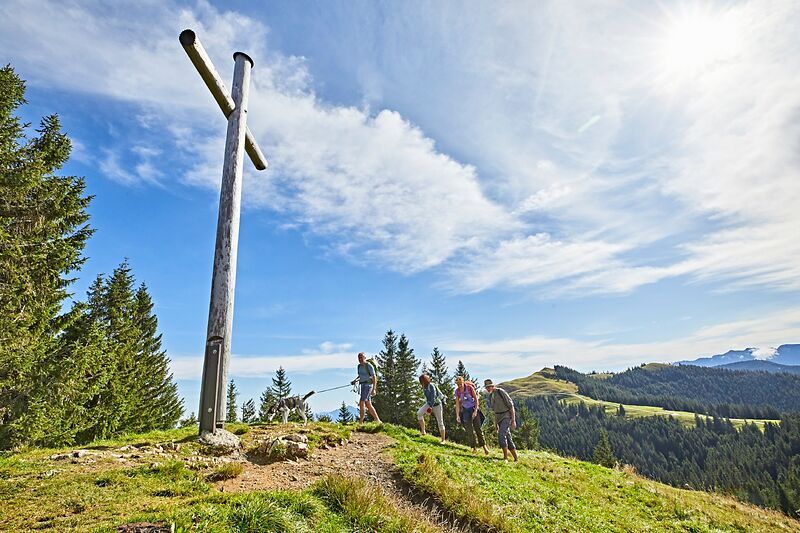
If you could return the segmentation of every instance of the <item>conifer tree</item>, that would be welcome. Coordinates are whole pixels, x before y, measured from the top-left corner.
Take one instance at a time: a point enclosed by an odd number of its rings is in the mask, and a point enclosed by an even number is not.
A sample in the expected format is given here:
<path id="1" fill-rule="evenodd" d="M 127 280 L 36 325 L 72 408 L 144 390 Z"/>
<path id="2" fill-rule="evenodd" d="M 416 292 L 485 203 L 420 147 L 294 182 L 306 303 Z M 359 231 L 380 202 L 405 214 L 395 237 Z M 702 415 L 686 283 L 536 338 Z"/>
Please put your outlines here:
<path id="1" fill-rule="evenodd" d="M 398 338 L 394 377 L 396 398 L 395 405 L 398 417 L 397 423 L 410 427 L 416 427 L 416 411 L 422 401 L 423 394 L 418 379 L 418 370 L 421 362 L 414 356 L 414 352 L 404 334 Z"/>
<path id="2" fill-rule="evenodd" d="M 459 360 L 456 369 L 454 376 L 462 376 L 465 381 L 471 381 L 475 386 L 477 392 L 480 392 L 483 384 L 479 382 L 478 378 L 470 375 L 470 374 L 461 360 Z"/>
<path id="3" fill-rule="evenodd" d="M 137 397 L 136 416 L 136 423 L 130 425 L 126 430 L 139 432 L 155 429 L 168 429 L 174 427 L 183 413 L 183 400 L 179 397 L 176 384 L 168 366 L 169 360 L 162 346 L 162 336 L 158 331 L 158 320 L 153 310 L 153 303 L 146 286 L 143 282 L 135 292 L 134 322 L 138 332 L 138 350 L 134 365 L 137 369 L 132 393 Z"/>
<path id="4" fill-rule="evenodd" d="M 396 367 L 397 338 L 393 331 L 389 330 L 385 335 L 383 341 L 383 348 L 376 358 L 379 370 L 378 375 L 378 392 L 373 399 L 373 404 L 382 420 L 389 423 L 398 423 L 398 413 L 395 408 L 398 395 L 395 377 Z"/>
<path id="5" fill-rule="evenodd" d="M 341 424 L 347 424 L 353 422 L 353 417 L 348 408 L 345 402 L 342 402 L 341 406 L 339 410 L 338 415 L 337 422 Z"/>
<path id="6" fill-rule="evenodd" d="M 135 299 L 133 288 L 134 282 L 127 259 L 117 267 L 104 285 L 101 294 L 103 316 L 100 323 L 106 327 L 107 347 L 111 356 L 112 377 L 100 395 L 95 411 L 95 415 L 99 423 L 96 427 L 98 432 L 90 438 L 108 438 L 134 425 L 137 403 L 134 395 L 138 378 L 136 360 L 139 336 L 134 319 Z"/>
<path id="7" fill-rule="evenodd" d="M 230 380 L 227 390 L 226 415 L 226 423 L 232 423 L 236 422 L 237 418 L 237 414 L 236 399 L 238 395 L 235 385 L 234 381 Z"/>
<path id="8" fill-rule="evenodd" d="M 528 406 L 523 402 L 519 402 L 517 406 L 516 412 L 518 419 L 518 428 L 512 431 L 514 442 L 519 448 L 532 450 L 539 448 L 539 423 Z"/>
<path id="9" fill-rule="evenodd" d="M 277 401 L 279 401 L 290 396 L 291 394 L 291 383 L 288 379 L 285 371 L 282 366 L 276 371 L 275 377 L 271 378 L 273 383 L 272 390 L 273 395 Z"/>
<path id="10" fill-rule="evenodd" d="M 434 347 L 432 352 L 430 365 L 424 373 L 428 373 L 433 383 L 435 383 L 444 396 L 445 400 L 443 414 L 445 426 L 450 434 L 451 440 L 457 440 L 452 437 L 457 436 L 459 427 L 456 423 L 455 410 L 455 401 L 454 396 L 455 388 L 448 370 L 445 356 L 439 352 L 438 347 Z"/>
<path id="11" fill-rule="evenodd" d="M 194 412 L 191 412 L 190 416 L 187 418 L 179 421 L 179 425 L 181 428 L 194 427 L 198 426 L 199 422 Z"/>
<path id="12" fill-rule="evenodd" d="M 254 421 L 255 416 L 256 412 L 255 408 L 255 404 L 252 398 L 244 402 L 241 409 L 242 413 L 242 423 L 250 423 Z"/>
<path id="13" fill-rule="evenodd" d="M 323 422 L 332 423 L 333 421 L 330 415 L 326 413 L 324 413 L 317 416 L 316 419 L 319 422 Z"/>
<path id="14" fill-rule="evenodd" d="M 606 467 L 611 468 L 615 466 L 616 460 L 609 442 L 607 432 L 603 429 L 601 429 L 599 439 L 594 451 L 593 460 L 596 463 Z"/>
<path id="15" fill-rule="evenodd" d="M 49 358 L 63 349 L 60 333 L 72 317 L 63 314 L 61 309 L 73 279 L 69 276 L 83 264 L 82 250 L 92 231 L 87 224 L 89 217 L 87 209 L 92 197 L 84 195 L 84 181 L 80 178 L 54 175 L 70 157 L 70 141 L 61 131 L 58 119 L 54 114 L 43 119 L 33 138 L 25 137 L 25 126 L 14 113 L 24 104 L 25 85 L 10 66 L 0 67 L 0 251 L 0 389 L 0 447 L 26 443 L 33 433 L 47 433 L 36 425 L 50 417 L 50 404 L 58 400 L 42 387 L 51 379 L 44 373 L 50 370 Z M 55 417 L 60 409 L 51 409 Z M 52 420 L 57 427 L 60 421 Z"/>
<path id="16" fill-rule="evenodd" d="M 273 405 L 277 403 L 277 400 L 271 388 L 267 387 L 261 395 L 260 398 L 258 417 L 259 421 L 266 422 L 267 420 L 268 412 Z"/>

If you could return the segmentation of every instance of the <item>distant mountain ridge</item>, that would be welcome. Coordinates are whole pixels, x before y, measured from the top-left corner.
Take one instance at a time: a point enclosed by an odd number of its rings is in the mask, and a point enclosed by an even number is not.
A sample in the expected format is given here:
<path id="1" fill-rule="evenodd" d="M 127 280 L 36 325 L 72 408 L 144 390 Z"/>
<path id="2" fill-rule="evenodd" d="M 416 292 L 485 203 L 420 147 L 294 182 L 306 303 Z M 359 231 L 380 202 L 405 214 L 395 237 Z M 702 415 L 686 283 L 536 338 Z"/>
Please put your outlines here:
<path id="1" fill-rule="evenodd" d="M 780 365 L 793 366 L 800 365 L 800 344 L 785 344 L 778 347 L 772 355 L 767 357 L 757 356 L 758 348 L 747 348 L 743 350 L 731 350 L 723 354 L 720 354 L 709 357 L 692 360 L 686 360 L 673 363 L 677 365 L 690 365 L 708 367 L 715 367 L 748 361 L 765 361 Z"/>
<path id="2" fill-rule="evenodd" d="M 315 413 L 315 418 L 320 418 L 318 417 L 322 415 L 326 415 L 330 417 L 333 421 L 337 421 L 339 416 L 339 408 L 328 412 Z M 347 408 L 350 413 L 353 417 L 356 421 L 360 415 L 360 413 L 358 409 L 348 404 Z"/>
<path id="3" fill-rule="evenodd" d="M 733 370 L 760 371 L 774 373 L 779 372 L 783 372 L 795 374 L 800 374 L 800 365 L 787 365 L 775 363 L 771 361 L 761 360 L 750 360 L 746 361 L 742 361 L 720 365 L 718 368 Z"/>

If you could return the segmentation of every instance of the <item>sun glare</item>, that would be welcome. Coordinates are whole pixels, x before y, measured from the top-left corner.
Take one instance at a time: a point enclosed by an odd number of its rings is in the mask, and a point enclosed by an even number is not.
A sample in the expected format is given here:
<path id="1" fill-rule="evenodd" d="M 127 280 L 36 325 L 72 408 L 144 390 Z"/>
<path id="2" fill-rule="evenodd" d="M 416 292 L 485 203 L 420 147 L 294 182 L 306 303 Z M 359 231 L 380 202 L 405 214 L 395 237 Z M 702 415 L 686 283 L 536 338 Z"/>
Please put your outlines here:
<path id="1" fill-rule="evenodd" d="M 737 34 L 739 29 L 735 20 L 729 12 L 716 12 L 696 6 L 693 9 L 672 13 L 661 42 L 660 56 L 664 69 L 673 74 L 693 75 L 699 71 L 710 67 L 715 63 L 731 58 L 737 53 Z"/>

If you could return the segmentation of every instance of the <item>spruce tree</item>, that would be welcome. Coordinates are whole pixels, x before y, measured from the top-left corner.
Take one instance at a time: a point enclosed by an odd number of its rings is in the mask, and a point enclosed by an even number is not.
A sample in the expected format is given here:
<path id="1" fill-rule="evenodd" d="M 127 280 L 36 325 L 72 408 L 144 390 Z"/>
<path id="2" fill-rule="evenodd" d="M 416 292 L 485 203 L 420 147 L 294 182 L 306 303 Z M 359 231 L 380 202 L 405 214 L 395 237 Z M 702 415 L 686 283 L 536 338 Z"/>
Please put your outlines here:
<path id="1" fill-rule="evenodd" d="M 272 391 L 276 401 L 279 401 L 290 396 L 291 394 L 291 383 L 288 379 L 285 371 L 282 366 L 276 371 L 275 377 L 272 378 Z"/>
<path id="2" fill-rule="evenodd" d="M 458 427 L 456 423 L 455 410 L 455 400 L 454 396 L 455 388 L 448 370 L 445 356 L 439 352 L 438 347 L 434 347 L 432 352 L 430 365 L 424 373 L 428 373 L 433 383 L 437 385 L 439 389 L 445 397 L 443 416 L 445 426 L 451 434 L 450 436 L 451 440 L 456 440 L 452 438 L 458 434 Z"/>
<path id="3" fill-rule="evenodd" d="M 616 463 L 616 460 L 609 442 L 607 432 L 603 429 L 601 429 L 599 439 L 593 454 L 593 461 L 598 464 L 610 468 L 614 467 Z"/>
<path id="4" fill-rule="evenodd" d="M 49 427 L 58 427 L 60 421 L 52 419 L 61 412 L 62 403 L 51 410 L 49 405 L 60 400 L 43 388 L 52 378 L 46 374 L 52 368 L 49 359 L 64 349 L 60 333 L 72 317 L 62 313 L 62 304 L 69 295 L 68 288 L 73 279 L 69 276 L 83 264 L 82 250 L 92 231 L 87 224 L 89 217 L 87 210 L 91 197 L 84 195 L 84 181 L 80 178 L 54 175 L 70 157 L 70 141 L 61 131 L 58 119 L 54 114 L 43 119 L 33 138 L 26 138 L 26 127 L 14 113 L 24 104 L 25 85 L 10 66 L 0 67 L 0 251 L 0 390 L 0 448 L 29 442 L 32 435 L 46 433 L 49 428 L 35 427 L 50 417 Z M 70 389 L 78 383 L 61 385 Z"/>
<path id="5" fill-rule="evenodd" d="M 127 261 L 123 261 L 106 281 L 100 275 L 91 286 L 83 315 L 65 334 L 66 338 L 87 339 L 91 330 L 100 330 L 103 336 L 103 353 L 91 361 L 84 361 L 84 366 L 95 367 L 101 363 L 101 368 L 85 372 L 86 378 L 95 383 L 96 393 L 85 403 L 86 415 L 91 422 L 76 435 L 79 442 L 112 436 L 124 432 L 140 432 L 174 427 L 183 412 L 183 401 L 178 397 L 177 387 L 169 370 L 167 355 L 162 348 L 157 319 L 153 311 L 153 302 L 144 284 L 134 291 L 134 279 Z M 73 366 L 81 361 L 81 352 L 73 351 Z"/>
<path id="6" fill-rule="evenodd" d="M 512 431 L 514 442 L 519 448 L 531 450 L 539 448 L 539 421 L 525 403 L 521 401 L 517 406 L 516 411 L 518 422 L 518 428 Z"/>
<path id="7" fill-rule="evenodd" d="M 479 382 L 478 378 L 470 375 L 470 374 L 461 360 L 459 360 L 455 372 L 454 377 L 458 376 L 462 376 L 465 381 L 471 381 L 475 386 L 477 392 L 480 392 L 483 384 Z"/>
<path id="8" fill-rule="evenodd" d="M 198 426 L 199 422 L 194 412 L 191 412 L 190 416 L 187 418 L 179 421 L 179 425 L 181 428 L 196 427 Z"/>
<path id="9" fill-rule="evenodd" d="M 177 386 L 169 369 L 169 360 L 162 346 L 162 336 L 158 331 L 158 320 L 153 310 L 153 303 L 146 286 L 143 282 L 135 292 L 134 322 L 138 332 L 138 350 L 134 365 L 137 369 L 133 392 L 137 401 L 135 423 L 126 428 L 126 431 L 142 432 L 157 429 L 173 428 L 183 413 L 183 400 L 178 396 Z"/>
<path id="10" fill-rule="evenodd" d="M 418 379 L 418 370 L 421 362 L 414 356 L 414 352 L 404 334 L 401 334 L 398 340 L 394 376 L 396 400 L 395 407 L 398 417 L 397 423 L 410 427 L 415 427 L 417 423 L 416 413 L 417 409 L 422 402 L 423 394 Z"/>
<path id="11" fill-rule="evenodd" d="M 95 409 L 95 415 L 99 422 L 96 435 L 91 435 L 92 439 L 110 437 L 136 425 L 138 403 L 135 396 L 138 380 L 136 360 L 138 352 L 139 333 L 134 319 L 135 297 L 133 287 L 134 281 L 127 259 L 117 267 L 104 285 L 101 294 L 103 315 L 100 322 L 106 327 L 107 347 L 112 358 L 111 364 L 113 369 L 112 377 L 101 394 Z"/>
<path id="12" fill-rule="evenodd" d="M 236 399 L 238 395 L 235 385 L 234 381 L 230 380 L 227 390 L 226 415 L 226 423 L 233 423 L 237 421 L 237 414 Z"/>
<path id="13" fill-rule="evenodd" d="M 339 410 L 338 415 L 337 422 L 341 424 L 347 424 L 353 422 L 353 417 L 348 408 L 345 402 L 342 402 L 341 406 Z"/>
<path id="14" fill-rule="evenodd" d="M 277 403 L 277 400 L 271 388 L 267 387 L 261 395 L 260 398 L 258 418 L 261 422 L 266 422 L 267 420 L 268 413 L 271 407 Z"/>
<path id="15" fill-rule="evenodd" d="M 242 413 L 242 423 L 250 423 L 254 421 L 255 416 L 256 412 L 255 408 L 255 404 L 252 398 L 244 402 L 241 409 Z"/>
<path id="16" fill-rule="evenodd" d="M 379 369 L 377 383 L 377 393 L 373 399 L 372 402 L 383 421 L 390 423 L 398 423 L 399 419 L 396 404 L 398 396 L 395 377 L 396 369 L 397 338 L 393 331 L 389 330 L 385 335 L 383 341 L 383 349 L 376 357 Z"/>

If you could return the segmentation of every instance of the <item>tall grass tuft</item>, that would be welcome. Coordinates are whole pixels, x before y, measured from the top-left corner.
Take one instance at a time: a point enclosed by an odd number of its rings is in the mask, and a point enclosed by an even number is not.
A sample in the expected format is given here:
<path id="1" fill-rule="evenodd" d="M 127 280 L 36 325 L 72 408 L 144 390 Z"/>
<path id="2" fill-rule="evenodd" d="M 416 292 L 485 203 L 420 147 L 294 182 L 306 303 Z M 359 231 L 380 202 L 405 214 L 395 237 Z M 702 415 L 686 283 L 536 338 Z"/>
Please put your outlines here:
<path id="1" fill-rule="evenodd" d="M 235 503 L 229 512 L 227 521 L 232 531 L 239 533 L 281 533 L 295 530 L 295 521 L 291 515 L 277 503 L 258 494 L 245 496 Z"/>
<path id="2" fill-rule="evenodd" d="M 445 509 L 451 512 L 457 517 L 470 523 L 480 529 L 502 532 L 514 532 L 521 531 L 518 527 L 499 514 L 491 502 L 485 501 L 472 490 L 470 486 L 462 481 L 456 482 L 451 480 L 437 462 L 435 457 L 427 452 L 423 452 L 418 456 L 416 464 L 410 470 L 403 473 L 406 480 L 414 486 L 429 494 L 435 495 Z"/>
<path id="3" fill-rule="evenodd" d="M 210 473 L 206 476 L 208 481 L 222 481 L 235 478 L 242 474 L 243 470 L 242 464 L 238 463 L 227 463 L 217 467 Z"/>
<path id="4" fill-rule="evenodd" d="M 432 532 L 432 529 L 409 512 L 399 509 L 381 493 L 360 479 L 354 479 L 337 476 L 330 476 L 317 482 L 314 486 L 313 491 L 333 511 L 342 515 L 354 530 L 361 531 L 396 533 L 419 532 Z"/>

